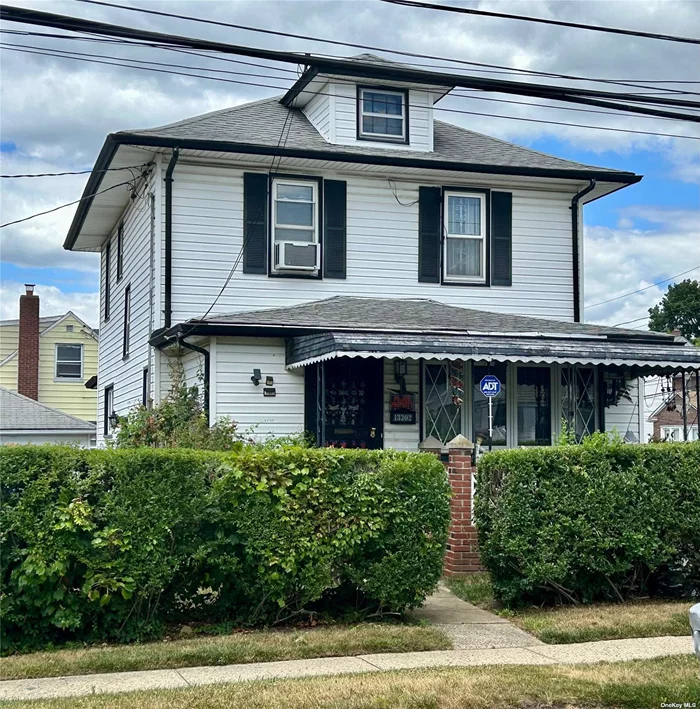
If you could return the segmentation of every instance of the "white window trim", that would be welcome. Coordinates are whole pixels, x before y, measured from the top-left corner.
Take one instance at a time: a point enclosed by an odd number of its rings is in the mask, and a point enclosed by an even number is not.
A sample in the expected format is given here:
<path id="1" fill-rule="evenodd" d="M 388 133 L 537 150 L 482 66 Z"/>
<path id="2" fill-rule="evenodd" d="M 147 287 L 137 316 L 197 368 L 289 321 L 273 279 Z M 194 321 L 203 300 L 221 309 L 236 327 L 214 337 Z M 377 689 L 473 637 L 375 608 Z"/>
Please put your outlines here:
<path id="1" fill-rule="evenodd" d="M 84 377 L 84 345 L 81 343 L 56 343 L 55 346 L 54 369 L 54 381 L 67 382 L 82 382 Z M 63 346 L 78 347 L 80 348 L 80 375 L 77 377 L 72 377 L 63 375 L 59 375 L 58 370 L 59 359 L 58 356 L 58 348 Z M 69 363 L 69 360 L 60 360 L 64 363 Z"/>
<path id="2" fill-rule="evenodd" d="M 286 178 L 274 178 L 272 182 L 272 218 L 271 239 L 273 250 L 276 244 L 289 241 L 303 245 L 315 244 L 318 250 L 319 242 L 319 202 L 318 198 L 319 186 L 318 182 L 314 180 L 309 180 Z M 313 196 L 312 227 L 277 223 L 277 188 L 280 185 L 311 187 Z M 297 241 L 288 238 L 277 241 L 276 232 L 277 228 L 307 232 L 312 228 L 313 236 L 313 241 L 301 240 Z M 273 262 L 273 272 L 286 272 L 287 269 L 276 267 Z M 313 274 L 318 273 L 318 268 L 312 271 L 310 270 L 306 273 Z M 299 203 L 309 203 L 306 201 L 298 200 Z"/>
<path id="3" fill-rule="evenodd" d="M 448 191 L 444 192 L 443 207 L 443 228 L 444 232 L 443 247 L 443 281 L 447 283 L 473 283 L 482 284 L 486 283 L 486 253 L 487 249 L 486 216 L 486 194 L 478 192 Z M 448 274 L 447 250 L 448 242 L 450 238 L 478 240 L 482 241 L 481 258 L 481 275 L 477 277 L 473 276 L 462 276 Z M 450 197 L 465 197 L 476 198 L 480 200 L 480 235 L 449 234 L 448 206 Z"/>
<path id="4" fill-rule="evenodd" d="M 394 142 L 407 142 L 406 129 L 407 122 L 406 117 L 407 108 L 406 103 L 406 94 L 401 91 L 394 91 L 368 87 L 359 89 L 359 99 L 360 105 L 359 116 L 358 135 L 362 138 L 379 139 Z M 364 110 L 364 95 L 365 91 L 373 93 L 383 94 L 401 97 L 401 116 L 390 114 L 369 112 Z M 401 135 L 372 132 L 367 132 L 363 130 L 364 123 L 363 119 L 365 116 L 376 118 L 386 118 L 401 119 Z"/>

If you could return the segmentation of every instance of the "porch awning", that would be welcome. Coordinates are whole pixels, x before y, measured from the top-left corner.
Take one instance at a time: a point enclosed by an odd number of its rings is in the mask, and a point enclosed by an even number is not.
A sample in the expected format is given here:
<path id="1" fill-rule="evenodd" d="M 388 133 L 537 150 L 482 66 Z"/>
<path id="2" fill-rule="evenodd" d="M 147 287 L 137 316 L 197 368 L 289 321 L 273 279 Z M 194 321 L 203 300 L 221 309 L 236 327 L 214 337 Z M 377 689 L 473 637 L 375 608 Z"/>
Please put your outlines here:
<path id="1" fill-rule="evenodd" d="M 633 369 L 639 374 L 652 374 L 700 368 L 700 348 L 665 342 L 616 341 L 608 339 L 580 339 L 454 335 L 345 332 L 341 331 L 296 336 L 287 341 L 286 366 L 291 369 L 301 367 L 339 357 L 471 360 L 475 361 L 512 362 L 576 365 L 605 365 Z"/>

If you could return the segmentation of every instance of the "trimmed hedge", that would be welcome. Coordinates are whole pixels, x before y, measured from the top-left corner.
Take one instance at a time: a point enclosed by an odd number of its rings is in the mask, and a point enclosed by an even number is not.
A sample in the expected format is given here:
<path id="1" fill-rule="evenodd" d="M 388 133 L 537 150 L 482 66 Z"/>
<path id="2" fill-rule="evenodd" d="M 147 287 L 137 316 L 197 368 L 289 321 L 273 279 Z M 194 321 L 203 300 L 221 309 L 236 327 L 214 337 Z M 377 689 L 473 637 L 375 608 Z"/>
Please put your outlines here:
<path id="1" fill-rule="evenodd" d="M 6 649 L 43 646 L 67 641 L 129 640 L 157 635 L 165 623 L 198 619 L 228 619 L 251 625 L 279 621 L 325 601 L 336 606 L 351 597 L 353 607 L 396 612 L 420 604 L 441 576 L 449 519 L 449 488 L 442 464 L 432 456 L 384 451 L 359 451 L 303 448 L 257 449 L 252 446 L 234 454 L 177 449 L 82 450 L 55 446 L 0 447 L 2 506 L 0 513 L 0 544 L 2 641 Z"/>
<path id="2" fill-rule="evenodd" d="M 492 576 L 495 593 L 506 605 L 560 601 L 618 600 L 644 594 L 691 594 L 700 592 L 700 443 L 629 445 L 597 434 L 582 445 L 504 451 L 485 455 L 478 465 L 475 513 L 481 559 Z"/>

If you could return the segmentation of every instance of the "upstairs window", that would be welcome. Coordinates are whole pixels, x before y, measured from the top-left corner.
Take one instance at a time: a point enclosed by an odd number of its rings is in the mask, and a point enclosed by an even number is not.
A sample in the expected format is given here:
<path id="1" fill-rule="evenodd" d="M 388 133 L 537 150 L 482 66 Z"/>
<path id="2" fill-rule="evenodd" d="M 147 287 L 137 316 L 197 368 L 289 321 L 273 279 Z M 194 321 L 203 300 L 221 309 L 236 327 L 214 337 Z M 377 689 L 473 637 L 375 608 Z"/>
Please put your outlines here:
<path id="1" fill-rule="evenodd" d="M 463 192 L 446 192 L 445 197 L 444 227 L 445 231 L 444 248 L 445 280 L 449 282 L 486 283 L 486 198 L 484 194 Z"/>
<path id="2" fill-rule="evenodd" d="M 104 259 L 105 264 L 104 271 L 104 320 L 108 321 L 110 317 L 111 303 L 111 241 L 108 241 L 105 248 Z"/>
<path id="3" fill-rule="evenodd" d="M 407 91 L 387 91 L 379 89 L 365 88 L 358 88 L 358 138 L 408 143 L 407 118 Z"/>
<path id="4" fill-rule="evenodd" d="M 82 344 L 56 344 L 55 369 L 55 379 L 81 380 L 83 376 L 83 348 Z"/>
<path id="5" fill-rule="evenodd" d="M 274 266 L 276 271 L 317 271 L 319 262 L 318 183 L 314 181 L 307 181 L 283 179 L 274 179 L 273 184 L 272 217 L 272 232 L 274 244 Z"/>

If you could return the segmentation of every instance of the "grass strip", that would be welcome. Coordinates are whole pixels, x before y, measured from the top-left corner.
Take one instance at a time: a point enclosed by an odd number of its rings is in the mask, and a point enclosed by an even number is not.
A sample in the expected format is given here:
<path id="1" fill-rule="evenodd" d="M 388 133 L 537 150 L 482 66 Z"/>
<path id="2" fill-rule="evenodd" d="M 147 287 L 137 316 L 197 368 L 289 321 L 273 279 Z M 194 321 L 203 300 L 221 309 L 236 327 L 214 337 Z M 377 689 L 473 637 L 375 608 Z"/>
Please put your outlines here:
<path id="1" fill-rule="evenodd" d="M 196 637 L 179 640 L 128 645 L 55 650 L 0 658 L 0 680 L 130 671 L 219 665 L 391 652 L 405 652 L 452 649 L 452 642 L 445 634 L 435 628 L 407 625 L 373 623 L 365 623 L 352 626 L 339 626 L 298 630 L 258 631 L 211 637 Z"/>
<path id="2" fill-rule="evenodd" d="M 11 703 L 12 709 L 196 709 L 503 709 L 525 707 L 529 709 L 595 707 L 621 707 L 625 708 L 656 707 L 671 703 L 695 702 L 700 696 L 697 659 L 691 655 L 658 659 L 584 665 L 498 667 L 494 666 L 467 668 L 394 672 L 296 680 L 282 680 L 131 693 L 120 695 L 101 695 Z"/>

